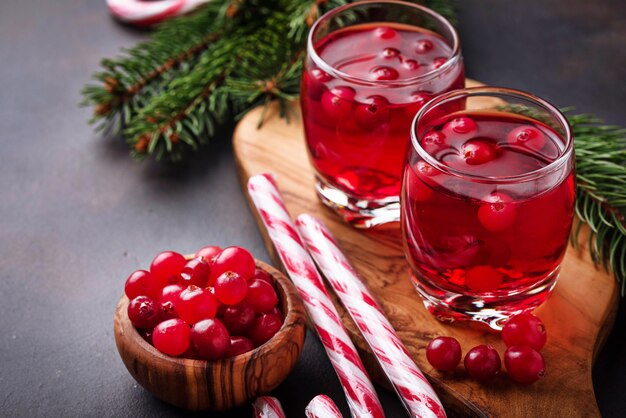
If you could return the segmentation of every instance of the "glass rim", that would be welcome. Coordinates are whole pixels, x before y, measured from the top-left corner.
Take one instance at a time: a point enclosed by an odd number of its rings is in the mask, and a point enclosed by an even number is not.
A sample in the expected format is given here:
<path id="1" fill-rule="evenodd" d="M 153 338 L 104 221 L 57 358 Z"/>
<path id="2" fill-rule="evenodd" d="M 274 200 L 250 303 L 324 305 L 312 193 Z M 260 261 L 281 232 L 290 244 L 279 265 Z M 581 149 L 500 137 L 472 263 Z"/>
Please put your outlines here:
<path id="1" fill-rule="evenodd" d="M 460 40 L 457 32 L 453 25 L 444 17 L 433 10 L 422 5 L 400 0 L 361 0 L 344 5 L 330 10 L 318 18 L 312 26 L 309 32 L 307 42 L 307 51 L 308 55 L 319 68 L 333 77 L 342 79 L 356 84 L 373 85 L 407 86 L 415 83 L 429 81 L 450 69 L 461 59 Z M 396 5 L 418 10 L 428 15 L 436 20 L 449 30 L 452 36 L 452 54 L 441 66 L 424 74 L 409 78 L 398 80 L 372 80 L 368 78 L 354 76 L 337 69 L 325 61 L 321 57 L 317 52 L 313 43 L 313 38 L 319 28 L 320 23 L 350 9 L 368 4 L 379 4 Z"/>
<path id="2" fill-rule="evenodd" d="M 518 90 L 500 87 L 481 86 L 469 88 L 459 89 L 440 95 L 426 103 L 417 113 L 413 120 L 411 127 L 411 141 L 413 147 L 420 157 L 430 165 L 442 172 L 460 178 L 483 183 L 496 183 L 501 184 L 527 181 L 539 178 L 558 170 L 569 158 L 573 151 L 574 140 L 571 128 L 567 119 L 559 109 L 548 101 L 529 93 Z M 465 97 L 470 98 L 475 96 L 488 96 L 492 97 L 505 96 L 516 97 L 539 105 L 556 118 L 563 128 L 563 138 L 565 142 L 565 146 L 558 158 L 545 166 L 535 170 L 520 174 L 507 176 L 489 176 L 477 175 L 451 167 L 439 161 L 427 152 L 421 145 L 417 137 L 417 127 L 420 120 L 427 112 L 437 106 L 449 101 Z"/>

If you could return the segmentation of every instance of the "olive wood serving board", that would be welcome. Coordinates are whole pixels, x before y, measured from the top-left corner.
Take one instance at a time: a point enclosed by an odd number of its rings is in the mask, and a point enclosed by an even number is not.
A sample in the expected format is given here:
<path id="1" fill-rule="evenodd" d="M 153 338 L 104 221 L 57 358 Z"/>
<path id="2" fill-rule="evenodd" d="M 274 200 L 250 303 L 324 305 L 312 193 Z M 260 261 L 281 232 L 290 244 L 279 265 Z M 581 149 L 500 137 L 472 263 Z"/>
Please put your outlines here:
<path id="1" fill-rule="evenodd" d="M 595 268 L 583 244 L 580 249 L 569 248 L 563 264 L 560 278 L 550 299 L 536 311 L 546 325 L 549 341 L 542 351 L 546 361 L 546 377 L 529 387 L 514 383 L 503 374 L 488 384 L 479 384 L 467 378 L 461 366 L 452 374 L 444 375 L 433 369 L 426 360 L 425 347 L 432 338 L 445 335 L 452 336 L 460 341 L 464 352 L 479 344 L 491 344 L 503 355 L 505 348 L 498 335 L 482 327 L 465 323 L 449 324 L 440 322 L 427 312 L 409 279 L 398 227 L 365 231 L 352 228 L 319 201 L 314 190 L 314 176 L 307 156 L 298 104 L 293 103 L 294 114 L 288 122 L 278 116 L 278 106 L 271 106 L 266 112 L 262 129 L 257 127 L 263 111 L 259 108 L 248 113 L 239 123 L 234 134 L 234 151 L 243 191 L 249 177 L 262 172 L 273 172 L 292 217 L 305 212 L 318 216 L 330 229 L 362 278 L 376 296 L 386 314 L 418 365 L 429 379 L 442 400 L 449 416 L 548 417 L 600 416 L 592 384 L 592 367 L 595 357 L 612 327 L 618 303 L 618 291 L 614 278 L 608 273 Z M 384 386 L 389 387 L 371 352 L 347 313 L 335 299 L 346 326 L 372 378 Z M 261 222 L 256 217 L 267 247 L 278 267 L 280 262 Z M 469 86 L 477 82 L 468 81 Z"/>

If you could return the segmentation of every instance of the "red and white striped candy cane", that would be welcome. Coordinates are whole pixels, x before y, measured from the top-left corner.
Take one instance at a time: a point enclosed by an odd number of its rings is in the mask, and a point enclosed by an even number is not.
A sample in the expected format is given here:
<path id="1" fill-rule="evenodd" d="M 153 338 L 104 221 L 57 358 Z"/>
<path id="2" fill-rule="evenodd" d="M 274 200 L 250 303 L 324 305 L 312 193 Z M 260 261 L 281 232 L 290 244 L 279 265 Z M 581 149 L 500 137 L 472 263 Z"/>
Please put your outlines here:
<path id="1" fill-rule="evenodd" d="M 374 388 L 357 352 L 344 327 L 340 317 L 327 292 L 313 261 L 304 246 L 288 213 L 272 176 L 268 174 L 260 174 L 250 178 L 248 182 L 248 192 L 257 209 L 280 258 L 292 281 L 298 290 L 305 304 L 309 317 L 314 324 L 321 341 L 342 385 L 353 416 L 358 418 L 369 417 L 385 417 Z"/>
<path id="2" fill-rule="evenodd" d="M 274 397 L 267 396 L 263 396 L 256 399 L 253 404 L 253 413 L 254 418 L 285 418 L 285 414 L 279 401 Z"/>
<path id="3" fill-rule="evenodd" d="M 332 399 L 327 396 L 322 394 L 314 397 L 308 405 L 305 410 L 305 414 L 307 418 L 343 418 L 341 413 L 335 404 Z"/>
<path id="4" fill-rule="evenodd" d="M 409 414 L 413 417 L 445 417 L 445 411 L 435 392 L 410 356 L 406 348 L 368 289 L 362 282 L 332 236 L 329 230 L 318 220 L 310 215 L 305 214 L 298 217 L 296 223 L 307 247 L 322 272 L 348 311 L 374 353 L 381 367 L 396 390 Z"/>
<path id="5" fill-rule="evenodd" d="M 160 0 L 156 1 L 136 0 L 107 0 L 107 4 L 110 11 L 117 19 L 138 26 L 147 26 L 158 23 L 168 18 L 184 14 L 192 10 L 198 6 L 211 0 Z"/>

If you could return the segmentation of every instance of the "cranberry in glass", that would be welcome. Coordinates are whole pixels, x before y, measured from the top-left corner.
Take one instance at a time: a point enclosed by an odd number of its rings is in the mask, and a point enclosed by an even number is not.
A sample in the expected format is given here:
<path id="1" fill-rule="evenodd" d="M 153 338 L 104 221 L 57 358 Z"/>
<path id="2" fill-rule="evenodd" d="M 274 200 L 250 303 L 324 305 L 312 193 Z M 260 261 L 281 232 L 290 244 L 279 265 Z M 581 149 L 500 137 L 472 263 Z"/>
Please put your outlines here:
<path id="1" fill-rule="evenodd" d="M 381 81 L 383 80 L 387 81 L 391 80 L 395 80 L 399 78 L 399 72 L 395 68 L 386 66 L 376 66 L 370 70 L 371 77 L 372 79 Z"/>
<path id="2" fill-rule="evenodd" d="M 179 275 L 187 262 L 184 256 L 178 253 L 171 251 L 165 251 L 158 254 L 151 263 L 150 271 L 158 283 L 161 288 L 169 284 L 177 283 L 179 280 Z"/>
<path id="3" fill-rule="evenodd" d="M 477 130 L 477 125 L 475 121 L 470 118 L 466 117 L 460 117 L 453 119 L 444 126 L 443 130 L 449 132 L 451 131 L 458 134 L 466 134 L 471 133 Z"/>
<path id="4" fill-rule="evenodd" d="M 242 335 L 248 332 L 254 324 L 255 318 L 255 312 L 251 307 L 244 303 L 234 306 L 229 306 L 224 309 L 222 321 L 231 335 Z"/>
<path id="5" fill-rule="evenodd" d="M 507 347 L 527 345 L 536 350 L 541 350 L 545 345 L 547 338 L 547 334 L 544 326 L 541 320 L 537 317 L 529 313 L 521 313 L 510 318 L 505 324 L 502 330 L 501 336 Z"/>
<path id="6" fill-rule="evenodd" d="M 129 275 L 125 283 L 125 294 L 129 299 L 133 299 L 138 296 L 146 296 L 155 297 L 158 291 L 158 287 L 150 272 L 143 270 L 137 270 Z"/>
<path id="7" fill-rule="evenodd" d="M 169 319 L 158 324 L 154 329 L 152 339 L 155 348 L 165 354 L 172 356 L 178 356 L 184 353 L 190 347 L 190 330 L 189 325 L 182 320 L 177 318 L 178 319 Z"/>
<path id="8" fill-rule="evenodd" d="M 348 117 L 352 111 L 355 92 L 352 88 L 344 86 L 339 86 L 323 92 L 321 99 L 321 104 L 325 115 L 334 121 Z"/>
<path id="9" fill-rule="evenodd" d="M 191 343 L 194 348 L 201 358 L 210 361 L 217 360 L 224 357 L 230 345 L 230 336 L 225 326 L 218 319 L 204 319 L 194 324 L 191 329 L 190 335 Z"/>
<path id="10" fill-rule="evenodd" d="M 481 139 L 473 139 L 468 141 L 461 146 L 461 155 L 468 165 L 478 165 L 486 163 L 497 157 L 497 153 L 495 147 L 490 141 Z"/>
<path id="11" fill-rule="evenodd" d="M 397 31 L 389 27 L 383 26 L 382 27 L 376 28 L 374 32 L 374 35 L 375 39 L 384 40 L 392 40 L 400 37 Z"/>
<path id="12" fill-rule="evenodd" d="M 545 135 L 537 128 L 530 126 L 519 126 L 511 131 L 507 136 L 507 142 L 512 145 L 525 147 L 535 151 L 539 151 L 544 147 L 546 140 Z"/>
<path id="13" fill-rule="evenodd" d="M 217 309 L 217 303 L 214 297 L 209 290 L 192 285 L 188 287 L 180 293 L 178 303 L 176 307 L 177 312 L 180 318 L 190 324 L 194 324 L 201 320 L 215 317 Z"/>
<path id="14" fill-rule="evenodd" d="M 243 301 L 246 296 L 248 288 L 248 282 L 241 276 L 235 272 L 227 271 L 217 278 L 215 285 L 215 295 L 220 302 L 226 305 L 235 305 Z"/>
<path id="15" fill-rule="evenodd" d="M 152 298 L 145 296 L 138 296 L 130 301 L 127 310 L 129 318 L 132 324 L 138 328 L 150 330 L 159 322 L 160 317 L 157 303 Z"/>
<path id="16" fill-rule="evenodd" d="M 280 329 L 282 325 L 282 320 L 276 316 L 271 314 L 264 314 L 261 316 L 256 318 L 254 325 L 248 336 L 257 347 L 263 344 L 272 338 Z"/>
<path id="17" fill-rule="evenodd" d="M 540 352 L 528 346 L 512 346 L 507 349 L 504 355 L 505 366 L 510 377 L 517 382 L 524 384 L 531 384 L 545 376 L 545 363 L 543 357 Z"/>
<path id="18" fill-rule="evenodd" d="M 493 267 L 486 265 L 481 265 L 479 266 L 475 266 L 468 269 L 465 274 L 465 282 L 467 287 L 477 292 L 491 292 L 497 290 L 501 285 L 503 281 L 503 277 L 501 273 Z"/>
<path id="19" fill-rule="evenodd" d="M 278 301 L 277 295 L 273 287 L 265 281 L 255 280 L 249 284 L 245 301 L 255 312 L 268 312 L 277 305 Z"/>
<path id="20" fill-rule="evenodd" d="M 455 338 L 449 337 L 438 337 L 429 342 L 427 347 L 426 354 L 428 362 L 436 369 L 442 371 L 450 371 L 454 370 L 461 360 L 462 354 L 461 346 Z"/>
<path id="21" fill-rule="evenodd" d="M 375 96 L 371 96 L 366 99 L 365 103 L 358 105 L 355 109 L 354 114 L 355 120 L 358 126 L 365 130 L 373 130 L 384 123 L 388 122 L 390 113 L 387 107 L 390 103 L 384 97 L 376 95 Z"/>
<path id="22" fill-rule="evenodd" d="M 517 211 L 510 197 L 503 193 L 498 193 L 494 192 L 482 199 L 484 203 L 479 206 L 478 213 L 478 218 L 481 224 L 488 230 L 494 232 L 499 232 L 508 229 L 515 221 L 517 217 Z"/>
<path id="23" fill-rule="evenodd" d="M 417 41 L 415 50 L 419 53 L 424 53 L 428 52 L 433 49 L 434 45 L 433 45 L 432 41 L 431 41 L 427 39 L 425 39 Z"/>
<path id="24" fill-rule="evenodd" d="M 211 267 L 209 284 L 213 285 L 219 276 L 228 271 L 235 272 L 240 276 L 247 280 L 253 276 L 256 268 L 256 264 L 252 255 L 244 248 L 234 246 L 232 247 L 228 247 L 221 251 L 213 260 L 210 267 Z"/>
<path id="25" fill-rule="evenodd" d="M 465 369 L 472 378 L 478 381 L 486 381 L 495 377 L 501 371 L 501 361 L 497 352 L 493 347 L 485 345 L 480 345 L 473 348 L 466 353 L 464 361 Z"/>
<path id="26" fill-rule="evenodd" d="M 234 357 L 241 354 L 248 352 L 254 349 L 254 344 L 248 338 L 241 336 L 232 336 L 230 339 L 230 345 L 226 353 L 226 357 Z"/>

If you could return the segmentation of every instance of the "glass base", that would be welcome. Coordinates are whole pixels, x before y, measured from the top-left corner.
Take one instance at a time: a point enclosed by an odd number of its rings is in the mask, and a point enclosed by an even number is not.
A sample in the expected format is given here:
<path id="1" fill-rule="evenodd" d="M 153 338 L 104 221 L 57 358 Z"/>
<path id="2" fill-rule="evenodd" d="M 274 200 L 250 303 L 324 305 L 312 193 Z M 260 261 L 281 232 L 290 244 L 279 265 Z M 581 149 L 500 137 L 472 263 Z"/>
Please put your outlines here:
<path id="1" fill-rule="evenodd" d="M 520 313 L 534 310 L 548 299 L 556 283 L 560 270 L 559 266 L 543 279 L 532 286 L 510 292 L 504 295 L 500 294 L 486 294 L 482 296 L 468 295 L 447 291 L 437 287 L 425 280 L 420 279 L 411 274 L 412 281 L 417 291 L 423 299 L 423 303 L 430 313 L 443 322 L 468 321 L 475 321 L 483 323 L 495 330 L 500 331 L 507 320 L 511 317 Z"/>
<path id="2" fill-rule="evenodd" d="M 316 175 L 316 191 L 321 201 L 336 212 L 347 222 L 353 226 L 359 228 L 369 228 L 394 222 L 399 222 L 400 218 L 400 211 L 399 196 L 394 196 L 377 200 L 366 200 L 353 197 L 331 185 L 324 180 L 320 176 Z"/>

